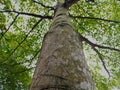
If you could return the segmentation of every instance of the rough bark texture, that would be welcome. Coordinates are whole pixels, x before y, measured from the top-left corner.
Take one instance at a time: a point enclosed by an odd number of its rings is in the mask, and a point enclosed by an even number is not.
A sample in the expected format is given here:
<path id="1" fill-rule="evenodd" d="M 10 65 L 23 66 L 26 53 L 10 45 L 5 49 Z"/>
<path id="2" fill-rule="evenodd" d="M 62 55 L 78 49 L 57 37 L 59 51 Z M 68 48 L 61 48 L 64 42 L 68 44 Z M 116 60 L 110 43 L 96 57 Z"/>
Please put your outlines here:
<path id="1" fill-rule="evenodd" d="M 56 12 L 54 17 L 53 22 L 48 33 L 45 35 L 42 47 L 40 56 L 36 66 L 36 70 L 35 70 L 31 86 L 30 85 L 30 90 L 95 90 L 95 87 L 92 79 L 88 69 L 87 63 L 86 63 L 84 55 L 82 46 L 82 42 L 77 32 L 75 32 L 70 22 L 67 9 L 59 5 Z"/>

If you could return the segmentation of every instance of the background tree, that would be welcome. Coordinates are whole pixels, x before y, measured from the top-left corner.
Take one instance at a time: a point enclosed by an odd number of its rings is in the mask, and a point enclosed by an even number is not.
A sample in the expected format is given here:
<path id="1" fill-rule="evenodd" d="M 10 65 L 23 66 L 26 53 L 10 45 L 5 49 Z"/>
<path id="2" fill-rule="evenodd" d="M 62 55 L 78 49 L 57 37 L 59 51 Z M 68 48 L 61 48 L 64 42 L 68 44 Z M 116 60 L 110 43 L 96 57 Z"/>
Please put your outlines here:
<path id="1" fill-rule="evenodd" d="M 33 69 L 37 60 L 41 45 L 44 34 L 48 31 L 51 23 L 51 20 L 54 14 L 54 7 L 57 1 L 51 0 L 46 0 L 42 1 L 42 0 L 37 1 L 27 0 L 23 0 L 19 1 L 15 0 L 1 0 L 0 3 L 0 38 L 0 88 L 4 90 L 16 90 L 27 89 L 27 87 L 30 83 L 30 79 L 32 71 L 32 67 Z M 120 33 L 120 20 L 119 12 L 120 8 L 120 2 L 117 0 L 110 0 L 112 1 L 104 0 L 105 1 L 96 0 L 92 3 L 90 2 L 86 2 L 85 0 L 81 0 L 76 4 L 75 4 L 71 7 L 69 11 L 72 22 L 74 27 L 78 32 L 84 36 L 83 38 L 85 42 L 83 44 L 85 55 L 89 66 L 96 84 L 98 90 L 109 90 L 117 88 L 119 89 L 120 88 L 119 84 L 120 80 L 120 65 L 119 61 L 120 55 L 119 56 L 120 40 L 119 41 Z M 110 74 L 110 78 L 109 76 L 108 74 Z"/>

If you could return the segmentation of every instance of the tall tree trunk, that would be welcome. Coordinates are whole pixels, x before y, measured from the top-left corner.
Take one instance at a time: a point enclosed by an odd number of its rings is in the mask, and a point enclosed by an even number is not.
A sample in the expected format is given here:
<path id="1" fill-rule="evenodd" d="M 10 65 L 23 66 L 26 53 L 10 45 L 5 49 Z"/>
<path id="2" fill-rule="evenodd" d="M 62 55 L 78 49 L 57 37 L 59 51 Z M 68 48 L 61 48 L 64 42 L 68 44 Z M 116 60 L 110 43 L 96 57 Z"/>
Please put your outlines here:
<path id="1" fill-rule="evenodd" d="M 53 22 L 48 33 L 45 36 L 43 42 L 39 59 L 37 63 L 33 78 L 30 88 L 30 90 L 95 90 L 95 87 L 89 71 L 88 68 L 84 55 L 82 45 L 82 41 L 79 36 L 79 34 L 75 31 L 74 30 L 72 26 L 69 18 L 68 11 L 67 9 L 62 6 L 64 5 L 58 5 L 53 21 Z"/>

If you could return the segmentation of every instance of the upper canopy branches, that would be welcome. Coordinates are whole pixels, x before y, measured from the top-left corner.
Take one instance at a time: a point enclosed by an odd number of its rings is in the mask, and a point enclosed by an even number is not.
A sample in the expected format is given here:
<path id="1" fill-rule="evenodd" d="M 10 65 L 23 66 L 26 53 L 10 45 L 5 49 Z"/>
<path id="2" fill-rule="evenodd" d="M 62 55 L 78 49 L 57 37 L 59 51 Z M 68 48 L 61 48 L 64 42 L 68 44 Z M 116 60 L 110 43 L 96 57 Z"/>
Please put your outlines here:
<path id="1" fill-rule="evenodd" d="M 65 0 L 64 6 L 67 8 L 71 7 L 71 6 L 79 1 L 80 0 Z"/>

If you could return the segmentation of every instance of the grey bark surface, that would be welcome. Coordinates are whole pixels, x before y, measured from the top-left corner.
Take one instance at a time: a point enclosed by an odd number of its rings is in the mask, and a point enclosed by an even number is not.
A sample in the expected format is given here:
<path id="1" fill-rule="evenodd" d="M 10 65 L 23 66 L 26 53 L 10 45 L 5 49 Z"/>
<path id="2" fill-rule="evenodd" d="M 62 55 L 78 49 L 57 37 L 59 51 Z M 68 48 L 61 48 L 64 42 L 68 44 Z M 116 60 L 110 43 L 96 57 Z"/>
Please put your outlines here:
<path id="1" fill-rule="evenodd" d="M 51 26 L 49 31 L 45 36 L 43 42 L 39 59 L 36 65 L 36 67 L 33 78 L 30 88 L 30 90 L 95 90 L 95 86 L 90 74 L 85 57 L 83 51 L 82 45 L 82 41 L 79 36 L 79 35 L 73 28 L 68 15 L 68 10 L 60 5 L 58 7 L 56 12 Z"/>

